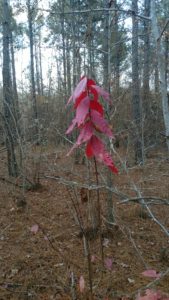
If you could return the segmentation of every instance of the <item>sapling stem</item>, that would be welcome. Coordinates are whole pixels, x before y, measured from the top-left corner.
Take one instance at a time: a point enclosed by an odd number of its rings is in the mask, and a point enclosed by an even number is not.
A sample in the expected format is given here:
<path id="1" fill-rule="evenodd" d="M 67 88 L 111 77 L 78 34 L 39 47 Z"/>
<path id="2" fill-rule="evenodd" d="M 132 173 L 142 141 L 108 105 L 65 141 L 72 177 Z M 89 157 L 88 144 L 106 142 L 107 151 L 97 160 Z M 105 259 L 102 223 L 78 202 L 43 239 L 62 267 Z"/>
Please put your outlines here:
<path id="1" fill-rule="evenodd" d="M 83 237 L 85 252 L 87 258 L 88 266 L 88 275 L 89 279 L 90 295 L 90 299 L 93 300 L 93 279 L 92 272 L 91 257 L 89 243 L 87 238 L 85 234 L 84 233 Z"/>
<path id="2" fill-rule="evenodd" d="M 97 202 L 98 218 L 98 226 L 100 242 L 100 251 L 101 255 L 102 265 L 104 268 L 104 257 L 103 244 L 102 235 L 102 231 L 101 224 L 102 226 L 101 217 L 101 211 L 100 196 L 100 192 L 98 188 L 97 190 Z M 94 156 L 95 173 L 96 175 L 96 185 L 99 186 L 99 180 L 98 175 L 97 162 Z"/>

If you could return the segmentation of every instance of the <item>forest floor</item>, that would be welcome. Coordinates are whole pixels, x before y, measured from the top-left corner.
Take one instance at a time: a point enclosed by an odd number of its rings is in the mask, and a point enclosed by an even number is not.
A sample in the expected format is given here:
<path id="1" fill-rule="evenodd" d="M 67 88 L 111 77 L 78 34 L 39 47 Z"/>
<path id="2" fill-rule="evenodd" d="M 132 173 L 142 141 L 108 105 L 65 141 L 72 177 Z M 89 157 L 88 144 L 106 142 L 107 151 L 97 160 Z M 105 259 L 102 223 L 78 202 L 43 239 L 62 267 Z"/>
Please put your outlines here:
<path id="1" fill-rule="evenodd" d="M 122 195 L 128 195 L 128 198 L 138 197 L 138 189 L 144 197 L 149 197 L 149 206 L 155 217 L 169 230 L 169 207 L 163 202 L 156 199 L 169 199 L 169 163 L 163 151 L 158 151 L 151 158 L 147 159 L 144 166 L 130 167 L 127 176 L 118 162 L 119 175 L 113 175 L 113 185 L 115 189 L 113 196 L 115 219 L 115 225 L 108 226 L 106 216 L 107 191 L 103 186 L 100 191 L 102 222 L 102 235 L 104 255 L 104 267 L 102 266 L 100 250 L 100 239 L 97 232 L 93 233 L 89 213 L 92 209 L 89 202 L 96 202 L 97 190 L 92 190 L 90 194 L 90 200 L 87 201 L 87 185 L 89 185 L 89 175 L 88 168 L 81 164 L 74 164 L 73 157 L 65 157 L 65 151 L 50 149 L 40 151 L 35 148 L 28 159 L 27 173 L 32 180 L 39 172 L 40 184 L 36 189 L 25 191 L 23 200 L 23 190 L 10 182 L 17 183 L 20 181 L 5 180 L 7 166 L 4 152 L 0 153 L 0 286 L 0 300 L 29 299 L 41 300 L 64 299 L 89 299 L 88 268 L 87 259 L 84 252 L 84 242 L 75 211 L 75 205 L 84 221 L 85 231 L 89 240 L 92 270 L 94 299 L 100 300 L 123 299 L 136 299 L 136 295 L 147 287 L 155 288 L 169 294 L 169 238 L 159 225 L 142 210 L 138 202 L 128 201 L 124 203 Z M 147 269 L 153 269 L 161 273 L 161 277 L 156 279 L 143 276 L 142 273 Z M 105 168 L 99 165 L 99 173 L 103 172 L 99 179 L 102 186 L 106 172 Z M 95 180 L 91 174 L 90 183 L 95 185 Z M 85 282 L 84 291 L 80 292 L 80 285 L 83 290 L 83 277 Z M 93 166 L 90 171 L 92 175 Z"/>

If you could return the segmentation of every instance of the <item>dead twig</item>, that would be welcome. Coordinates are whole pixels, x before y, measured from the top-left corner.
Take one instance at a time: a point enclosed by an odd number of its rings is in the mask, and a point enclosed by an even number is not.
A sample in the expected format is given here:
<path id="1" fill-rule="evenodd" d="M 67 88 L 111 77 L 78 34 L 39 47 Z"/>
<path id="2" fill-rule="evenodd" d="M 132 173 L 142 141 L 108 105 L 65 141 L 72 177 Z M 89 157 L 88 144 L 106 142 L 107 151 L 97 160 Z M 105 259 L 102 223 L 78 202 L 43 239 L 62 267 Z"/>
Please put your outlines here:
<path id="1" fill-rule="evenodd" d="M 129 198 L 121 201 L 117 203 L 120 204 L 125 204 L 129 202 L 140 202 L 141 199 L 148 200 L 152 201 L 147 204 L 152 205 L 158 205 L 162 204 L 165 205 L 169 205 L 169 199 L 165 199 L 153 196 L 144 196 L 140 198 L 140 197 Z"/>
<path id="2" fill-rule="evenodd" d="M 118 12 L 125 13 L 125 14 L 130 16 L 134 15 L 139 18 L 147 21 L 151 21 L 151 18 L 149 17 L 134 13 L 136 12 L 132 10 L 119 9 L 107 8 L 94 9 L 78 10 L 62 12 L 54 12 L 50 9 L 42 9 L 38 8 L 38 10 L 47 12 L 51 14 L 60 15 L 64 16 L 62 15 L 81 14 L 95 13 L 102 12 Z"/>
<path id="3" fill-rule="evenodd" d="M 127 178 L 128 178 L 131 185 L 136 194 L 139 201 L 138 201 L 141 206 L 146 209 L 149 215 L 155 223 L 157 223 L 161 228 L 165 234 L 169 237 L 169 230 L 165 228 L 165 227 L 156 217 L 151 210 L 147 204 L 144 200 L 144 196 L 142 196 L 142 194 L 138 187 L 137 187 L 135 183 L 132 179 L 129 174 L 128 168 L 127 168 L 126 164 L 124 164 L 120 156 L 115 150 L 112 141 L 111 143 L 111 148 L 113 151 L 117 156 L 123 168 L 126 173 Z"/>

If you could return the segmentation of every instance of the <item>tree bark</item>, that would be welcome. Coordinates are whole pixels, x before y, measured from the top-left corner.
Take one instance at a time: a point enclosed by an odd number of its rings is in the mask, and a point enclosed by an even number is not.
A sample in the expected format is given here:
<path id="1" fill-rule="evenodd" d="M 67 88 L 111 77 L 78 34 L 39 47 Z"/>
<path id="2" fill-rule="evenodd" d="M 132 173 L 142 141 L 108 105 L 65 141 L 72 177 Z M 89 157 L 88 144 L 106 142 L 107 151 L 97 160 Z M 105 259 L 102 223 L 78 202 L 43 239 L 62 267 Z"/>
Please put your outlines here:
<path id="1" fill-rule="evenodd" d="M 38 95 L 41 95 L 41 91 L 40 78 L 40 68 L 39 70 L 40 65 L 39 58 L 38 53 L 39 55 L 38 46 L 38 42 L 36 39 L 35 44 L 35 60 L 36 76 L 36 81 L 37 91 Z"/>
<path id="2" fill-rule="evenodd" d="M 110 91 L 110 55 L 110 35 L 109 37 L 110 33 L 109 22 L 110 18 L 109 11 L 107 11 L 105 12 L 104 25 L 104 32 L 103 49 L 104 52 L 103 57 L 103 65 L 104 81 L 103 79 L 104 88 Z M 104 1 L 105 5 L 105 8 L 109 8 L 109 1 L 107 0 Z"/>
<path id="3" fill-rule="evenodd" d="M 69 96 L 71 93 L 71 68 L 70 53 L 70 45 L 69 40 L 67 35 L 66 42 L 66 55 L 67 59 L 66 59 L 67 77 L 67 90 Z"/>
<path id="4" fill-rule="evenodd" d="M 65 35 L 65 31 L 64 24 L 65 26 L 64 15 L 64 0 L 62 0 L 61 6 L 62 4 L 62 8 L 63 16 L 62 14 L 60 19 L 61 25 L 61 29 L 62 41 L 62 45 L 63 61 L 63 85 L 65 97 L 67 94 L 67 77 L 66 70 L 67 72 L 66 65 L 66 52 Z"/>
<path id="5" fill-rule="evenodd" d="M 8 163 L 8 172 L 10 176 L 18 177 L 18 167 L 15 153 L 14 144 L 13 127 L 15 126 L 14 121 L 15 117 L 13 113 L 13 108 L 14 102 L 13 104 L 12 83 L 10 69 L 10 52 L 9 48 L 10 42 L 10 16 L 8 2 L 7 0 L 3 0 L 3 55 L 3 96 L 4 118 L 4 123 L 6 138 L 7 157 Z"/>
<path id="6" fill-rule="evenodd" d="M 169 69 L 168 71 L 169 63 L 168 64 L 169 56 L 169 38 L 168 34 L 166 34 L 165 39 L 165 74 L 166 86 L 168 86 L 168 75 Z"/>
<path id="7" fill-rule="evenodd" d="M 106 90 L 110 93 L 110 79 L 111 75 L 110 56 L 110 16 L 109 11 L 107 11 L 105 17 L 104 37 L 104 43 L 103 41 L 104 49 L 104 62 L 103 66 L 104 72 L 104 86 Z M 107 193 L 107 219 L 109 223 L 113 223 L 115 221 L 114 218 L 113 196 L 113 195 L 110 189 Z M 107 177 L 106 179 L 108 187 L 110 187 L 111 189 L 113 182 L 113 178 L 112 174 L 108 169 L 107 173 Z M 109 8 L 109 1 L 107 0 L 105 0 L 105 7 L 108 8 Z M 107 107 L 107 111 L 109 115 L 110 114 L 110 110 L 108 105 Z M 110 146 L 110 143 L 108 143 L 108 146 Z"/>
<path id="8" fill-rule="evenodd" d="M 150 73 L 150 22 L 145 20 L 144 23 L 144 60 L 143 77 L 143 86 L 144 96 L 149 95 L 150 89 L 149 85 Z M 144 15 L 148 17 L 150 17 L 150 0 L 145 0 L 144 3 Z"/>
<path id="9" fill-rule="evenodd" d="M 138 15 L 138 1 L 136 0 L 132 0 L 132 11 L 134 11 L 134 13 L 132 16 L 132 110 L 133 114 L 134 130 L 134 141 L 135 159 L 135 163 L 138 164 L 143 162 L 143 142 L 142 136 L 141 115 L 141 102 L 140 93 L 139 72 L 138 51 L 138 20 L 136 16 L 137 13 Z"/>
<path id="10" fill-rule="evenodd" d="M 155 57 L 154 72 L 154 86 L 155 94 L 158 95 L 159 93 L 159 75 L 158 64 L 157 59 L 157 55 L 155 52 Z"/>
<path id="11" fill-rule="evenodd" d="M 151 123 L 150 96 L 150 88 L 149 84 L 150 80 L 150 22 L 145 20 L 144 23 L 144 56 L 143 75 L 143 85 L 142 100 L 143 108 L 144 124 L 144 128 L 147 130 L 144 130 L 144 134 L 145 144 L 147 145 L 152 142 L 151 141 L 150 136 L 152 135 L 151 130 Z M 144 0 L 144 14 L 146 17 L 150 17 L 150 0 Z"/>
<path id="12" fill-rule="evenodd" d="M 118 17 L 117 5 L 117 1 L 115 0 L 114 3 L 114 10 L 115 8 L 114 17 L 114 46 L 115 44 L 114 50 L 114 54 L 115 58 L 114 63 L 114 77 L 115 85 L 114 83 L 115 89 L 115 96 L 117 97 L 119 96 L 120 80 L 120 48 L 118 43 L 119 41 Z"/>
<path id="13" fill-rule="evenodd" d="M 43 96 L 44 95 L 44 91 L 43 78 L 42 64 L 42 60 L 41 45 L 41 30 L 40 28 L 39 37 L 39 41 L 38 46 L 39 52 L 38 50 L 39 54 L 39 64 L 40 78 L 41 95 Z"/>
<path id="14" fill-rule="evenodd" d="M 31 87 L 32 103 L 33 113 L 34 131 L 34 137 L 33 139 L 37 142 L 35 143 L 39 143 L 39 138 L 38 121 L 38 115 L 37 106 L 36 95 L 35 80 L 35 76 L 34 57 L 34 45 L 33 26 L 33 18 L 34 8 L 32 3 L 31 5 L 31 0 L 27 0 L 28 17 L 29 35 L 30 53 L 30 61 L 31 79 Z"/>
<path id="15" fill-rule="evenodd" d="M 12 75 L 12 79 L 13 97 L 13 110 L 15 121 L 17 134 L 16 132 L 15 137 L 16 139 L 21 138 L 22 133 L 20 123 L 21 116 L 20 114 L 19 103 L 17 87 L 16 78 L 15 60 L 15 56 L 13 42 L 13 37 L 12 30 L 10 27 L 10 41 L 11 59 Z"/>
<path id="16" fill-rule="evenodd" d="M 165 130 L 166 141 L 168 150 L 169 153 L 169 108 L 167 92 L 166 78 L 165 67 L 165 57 L 164 50 L 163 52 L 164 47 L 162 43 L 161 37 L 159 33 L 157 22 L 156 13 L 156 8 L 155 1 L 151 0 L 151 14 L 152 24 L 151 22 L 152 27 L 152 31 L 155 41 L 156 45 L 157 57 L 158 65 L 160 80 L 160 91 L 162 99 L 162 106 L 164 122 Z"/>

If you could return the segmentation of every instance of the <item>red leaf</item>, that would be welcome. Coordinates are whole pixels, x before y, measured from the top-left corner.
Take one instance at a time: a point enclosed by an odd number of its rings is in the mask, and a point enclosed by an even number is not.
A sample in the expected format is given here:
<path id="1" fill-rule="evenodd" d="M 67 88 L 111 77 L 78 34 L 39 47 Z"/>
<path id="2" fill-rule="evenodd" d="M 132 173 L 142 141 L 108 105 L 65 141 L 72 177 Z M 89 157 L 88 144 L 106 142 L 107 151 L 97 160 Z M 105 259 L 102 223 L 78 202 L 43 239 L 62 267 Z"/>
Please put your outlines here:
<path id="1" fill-rule="evenodd" d="M 94 263 L 96 262 L 96 256 L 95 255 L 91 255 L 91 262 Z"/>
<path id="2" fill-rule="evenodd" d="M 113 138 L 113 135 L 107 121 L 96 111 L 95 110 L 91 110 L 91 118 L 93 123 L 96 127 L 96 129 L 100 130 L 100 131 L 108 136 L 108 137 Z"/>
<path id="3" fill-rule="evenodd" d="M 157 270 L 149 269 L 151 270 L 147 270 L 142 273 L 142 275 L 147 277 L 154 278 L 160 278 L 161 275 L 160 274 L 155 271 Z"/>
<path id="4" fill-rule="evenodd" d="M 105 267 L 109 270 L 111 271 L 112 269 L 112 263 L 113 263 L 111 258 L 106 258 L 105 261 Z"/>
<path id="5" fill-rule="evenodd" d="M 68 100 L 67 104 L 68 106 L 73 99 L 73 97 L 72 94 Z"/>
<path id="6" fill-rule="evenodd" d="M 76 112 L 76 116 L 72 121 L 71 125 L 69 127 L 66 132 L 66 134 L 70 134 L 73 130 L 76 125 L 77 122 L 78 127 L 83 123 L 84 123 L 86 117 L 89 111 L 89 109 L 90 99 L 87 97 L 82 100 L 84 101 L 81 101 L 77 108 Z"/>
<path id="7" fill-rule="evenodd" d="M 94 155 L 97 157 L 101 157 L 100 156 L 104 151 L 104 145 L 99 138 L 93 135 L 90 141 L 92 150 Z"/>
<path id="8" fill-rule="evenodd" d="M 86 155 L 89 159 L 90 158 L 93 156 L 93 152 L 91 144 L 91 141 L 90 140 L 87 144 L 86 149 L 85 153 L 86 151 Z"/>
<path id="9" fill-rule="evenodd" d="M 87 97 L 82 100 L 84 101 L 81 101 L 77 108 L 76 113 L 76 121 L 78 125 L 78 127 L 82 124 L 83 124 L 89 111 L 90 100 L 89 97 Z"/>
<path id="10" fill-rule="evenodd" d="M 32 226 L 30 230 L 31 230 L 32 233 L 36 234 L 38 232 L 39 228 L 40 227 L 36 224 Z"/>
<path id="11" fill-rule="evenodd" d="M 88 157 L 92 157 L 93 154 L 100 162 L 102 162 L 110 168 L 112 172 L 117 173 L 118 173 L 118 171 L 114 164 L 112 159 L 108 152 L 105 149 L 105 147 L 101 140 L 97 137 L 93 135 L 90 140 L 87 146 L 86 153 L 86 154 Z"/>
<path id="12" fill-rule="evenodd" d="M 90 101 L 90 109 L 92 109 L 98 111 L 101 115 L 102 117 L 103 115 L 103 108 L 101 104 L 99 102 L 95 101 Z"/>
<path id="13" fill-rule="evenodd" d="M 81 293 L 83 293 L 85 288 L 85 281 L 83 276 L 81 274 L 79 281 L 79 289 Z"/>
<path id="14" fill-rule="evenodd" d="M 71 125 L 69 127 L 66 132 L 66 134 L 70 134 L 73 130 L 77 122 L 76 120 L 76 116 L 72 121 Z"/>
<path id="15" fill-rule="evenodd" d="M 89 91 L 90 93 L 93 97 L 92 101 L 93 100 L 94 101 L 98 101 L 98 92 L 96 91 L 97 90 L 92 87 L 94 86 L 90 86 Z"/>
<path id="16" fill-rule="evenodd" d="M 92 137 L 93 133 L 93 127 L 91 121 L 90 121 L 86 123 L 81 130 L 81 131 L 79 135 L 76 143 L 78 146 L 85 142 L 86 142 Z"/>
<path id="17" fill-rule="evenodd" d="M 83 143 L 89 141 L 93 134 L 93 127 L 91 121 L 90 121 L 86 123 L 81 130 L 77 140 L 76 142 L 70 150 L 67 155 L 68 157 L 71 154 L 74 149 L 78 147 Z"/>
<path id="18" fill-rule="evenodd" d="M 75 102 L 75 101 L 86 88 L 87 84 L 87 77 L 84 77 L 78 84 L 75 89 L 72 95 L 69 99 L 67 105 L 72 101 Z"/>
<path id="19" fill-rule="evenodd" d="M 103 159 L 104 164 L 108 166 L 111 170 L 113 173 L 118 174 L 118 170 L 114 164 L 110 155 L 105 151 Z"/>
<path id="20" fill-rule="evenodd" d="M 77 107 L 80 103 L 87 95 L 87 91 L 82 92 L 81 94 L 77 99 L 75 103 L 74 107 L 76 110 Z"/>
<path id="21" fill-rule="evenodd" d="M 80 81 L 85 78 L 85 75 L 84 75 L 80 77 Z"/>
<path id="22" fill-rule="evenodd" d="M 109 102 L 111 102 L 109 93 L 105 91 L 100 87 L 96 85 L 92 85 L 92 87 L 96 90 L 99 95 L 103 97 L 103 98 Z"/>
<path id="23" fill-rule="evenodd" d="M 96 85 L 96 82 L 95 81 L 91 79 L 87 79 L 87 88 L 88 88 L 93 85 Z"/>

